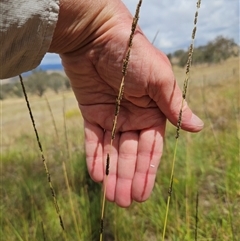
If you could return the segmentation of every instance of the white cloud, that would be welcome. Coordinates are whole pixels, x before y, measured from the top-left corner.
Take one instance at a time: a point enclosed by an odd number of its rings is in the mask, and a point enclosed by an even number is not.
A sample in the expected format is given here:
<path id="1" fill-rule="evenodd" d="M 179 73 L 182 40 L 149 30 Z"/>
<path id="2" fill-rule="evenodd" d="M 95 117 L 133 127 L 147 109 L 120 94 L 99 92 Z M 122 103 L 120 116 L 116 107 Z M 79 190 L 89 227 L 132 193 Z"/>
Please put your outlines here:
<path id="1" fill-rule="evenodd" d="M 150 0 L 143 0 L 143 2 L 141 10 L 139 23 L 143 31 L 151 42 L 158 31 L 160 31 L 154 44 L 159 48 L 166 53 L 172 52 L 178 49 L 187 49 L 191 40 L 191 34 L 193 26 L 193 21 L 196 8 L 196 0 Z M 220 35 L 234 39 L 236 43 L 239 43 L 239 0 L 202 0 L 201 7 L 199 11 L 199 15 L 196 39 L 196 45 L 203 45 Z M 57 55 L 47 54 L 41 63 L 47 64 L 52 63 L 60 63 L 60 59 Z M 123 1 L 133 15 L 138 2 L 138 0 L 123 0 Z"/>
<path id="2" fill-rule="evenodd" d="M 146 34 L 150 41 L 154 38 L 155 33 L 159 30 L 159 34 L 155 45 L 167 53 L 183 48 L 187 48 L 190 42 L 193 25 L 193 20 L 196 8 L 196 1 L 192 0 L 148 0 L 144 0 L 142 8 L 139 23 L 145 34 Z M 239 0 L 202 0 L 201 7 L 199 11 L 199 15 L 196 39 L 197 45 L 203 45 L 212 40 L 217 36 L 222 35 L 229 38 L 233 38 L 239 44 Z M 134 14 L 138 0 L 124 0 L 125 5 L 129 8 L 132 14 Z"/>

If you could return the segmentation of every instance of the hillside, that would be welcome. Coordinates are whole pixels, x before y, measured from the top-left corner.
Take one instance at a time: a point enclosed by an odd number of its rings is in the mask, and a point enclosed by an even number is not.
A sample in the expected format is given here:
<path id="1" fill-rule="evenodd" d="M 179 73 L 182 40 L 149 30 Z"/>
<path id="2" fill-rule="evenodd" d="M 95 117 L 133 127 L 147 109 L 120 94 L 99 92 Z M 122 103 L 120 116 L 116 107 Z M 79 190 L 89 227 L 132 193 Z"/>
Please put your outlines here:
<path id="1" fill-rule="evenodd" d="M 197 110 L 202 108 L 204 103 L 202 103 L 201 96 L 197 98 L 194 92 L 202 90 L 207 92 L 212 91 L 211 96 L 217 104 L 221 97 L 218 92 L 219 88 L 220 88 L 227 92 L 232 90 L 236 95 L 238 88 L 235 87 L 239 84 L 239 58 L 234 57 L 218 64 L 193 66 L 191 72 L 190 77 L 188 97 L 187 96 L 188 102 L 192 103 L 192 108 Z M 24 99 L 16 97 L 12 97 L 1 101 L 2 105 L 1 113 L 2 117 L 2 127 L 6 135 L 8 140 L 17 133 L 24 132 L 28 132 L 31 127 Z M 65 96 L 65 104 L 66 111 L 78 110 L 77 104 L 74 96 L 72 92 L 68 90 L 64 90 L 61 94 L 56 94 L 53 90 L 49 90 L 44 94 L 52 107 L 52 109 L 54 116 L 58 121 L 59 117 L 62 121 L 63 95 Z M 40 122 L 43 127 L 51 125 L 51 116 L 48 109 L 46 99 L 31 95 L 30 94 L 30 99 L 34 112 L 36 108 L 36 123 Z M 185 70 L 175 65 L 173 68 L 177 81 L 181 87 L 185 77 Z M 62 123 L 60 121 L 60 128 L 62 128 Z"/>
<path id="2" fill-rule="evenodd" d="M 60 229 L 44 169 L 25 102 L 22 98 L 8 98 L 1 101 L 1 185 L 0 199 L 3 200 L 1 208 L 2 240 L 42 240 L 46 232 L 46 240 L 75 240 L 76 236 L 78 240 L 97 240 L 99 233 L 101 193 L 101 186 L 91 181 L 86 169 L 84 149 L 83 124 L 73 92 L 65 90 L 57 94 L 51 90 L 47 90 L 42 98 L 36 95 L 28 95 L 41 141 L 48 164 L 66 229 L 64 237 Z M 203 130 L 198 134 L 180 133 L 173 185 L 173 189 L 168 219 L 167 232 L 168 240 L 182 240 L 193 241 L 197 219 L 198 240 L 214 240 L 225 241 L 240 240 L 239 225 L 240 227 L 239 156 L 240 127 L 239 122 L 239 58 L 232 58 L 220 64 L 204 65 L 193 67 L 187 96 L 187 100 L 192 109 L 204 120 L 205 125 Z M 119 208 L 112 203 L 108 203 L 105 218 L 105 229 L 109 236 L 109 241 L 118 240 L 127 240 L 156 241 L 161 239 L 166 203 L 169 191 L 169 180 L 175 140 L 175 128 L 168 123 L 164 144 L 164 150 L 153 192 L 149 200 L 143 203 L 133 203 L 131 207 L 126 209 Z M 185 69 L 174 66 L 174 70 L 178 82 L 182 85 Z M 198 215 L 196 219 L 196 206 Z"/>

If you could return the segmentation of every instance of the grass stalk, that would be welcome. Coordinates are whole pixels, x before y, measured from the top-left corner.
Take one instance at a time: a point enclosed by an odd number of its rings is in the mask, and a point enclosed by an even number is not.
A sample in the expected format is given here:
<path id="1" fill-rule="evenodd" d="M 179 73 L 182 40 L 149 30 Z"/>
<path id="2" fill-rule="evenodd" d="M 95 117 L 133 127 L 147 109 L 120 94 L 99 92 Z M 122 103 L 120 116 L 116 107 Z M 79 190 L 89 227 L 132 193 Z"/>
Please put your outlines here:
<path id="1" fill-rule="evenodd" d="M 172 164 L 172 166 L 170 178 L 170 183 L 168 191 L 168 196 L 167 200 L 166 211 L 165 215 L 163 231 L 162 238 L 163 241 L 165 240 L 166 230 L 167 226 L 168 216 L 170 204 L 171 197 L 172 193 L 173 185 L 173 179 L 175 166 L 176 160 L 177 146 L 178 142 L 178 138 L 177 138 L 175 143 L 173 159 Z"/>
<path id="2" fill-rule="evenodd" d="M 41 222 L 41 226 L 42 230 L 43 241 L 46 241 L 46 237 L 45 233 L 44 226 L 43 222 Z"/>
<path id="3" fill-rule="evenodd" d="M 65 111 L 66 113 L 65 109 L 66 109 L 65 97 L 63 94 L 63 116 L 64 132 L 66 142 L 67 152 L 68 156 L 66 157 L 70 158 L 71 156 L 69 145 L 69 140 L 67 132 L 67 127 L 66 122 Z"/>
<path id="4" fill-rule="evenodd" d="M 23 76 L 19 75 L 20 81 L 24 95 L 27 106 L 32 124 L 35 134 L 38 146 L 41 154 L 41 158 L 44 166 L 48 181 L 50 190 L 52 195 L 55 208 L 56 212 L 58 216 L 61 228 L 64 230 L 64 226 L 62 216 L 61 216 L 59 207 L 54 189 L 52 184 L 51 177 L 48 167 L 47 162 L 45 158 L 42 146 L 40 140 L 38 132 L 36 126 L 35 122 L 31 108 L 28 98 L 23 81 L 22 77 Z"/>
<path id="5" fill-rule="evenodd" d="M 198 214 L 199 200 L 199 194 L 197 191 L 196 199 L 195 214 L 195 239 L 193 240 L 197 241 L 198 239 L 198 223 L 199 219 Z"/>
<path id="6" fill-rule="evenodd" d="M 177 121 L 176 137 L 175 135 L 176 140 L 174 149 L 172 165 L 171 171 L 169 188 L 168 193 L 168 197 L 167 201 L 166 212 L 164 222 L 163 232 L 162 239 L 164 241 L 165 239 L 167 224 L 169 209 L 172 191 L 173 189 L 173 181 L 175 165 L 178 145 L 178 141 L 180 133 L 181 126 L 182 120 L 182 116 L 183 108 L 186 97 L 190 75 L 190 70 L 192 62 L 192 57 L 194 48 L 194 44 L 195 36 L 197 28 L 198 13 L 198 9 L 199 9 L 201 4 L 201 0 L 197 0 L 197 9 L 195 13 L 194 23 L 194 27 L 192 33 L 192 41 L 190 46 L 189 51 L 186 69 L 185 78 L 183 86 L 183 90 L 181 106 L 180 108 L 178 122 Z"/>
<path id="7" fill-rule="evenodd" d="M 155 35 L 152 41 L 152 45 L 154 45 L 155 42 L 160 31 L 158 30 L 155 34 Z"/>
<path id="8" fill-rule="evenodd" d="M 48 100 L 47 96 L 45 94 L 44 96 L 45 100 L 47 104 L 48 109 L 50 113 L 52 122 L 54 129 L 58 144 L 60 143 L 59 139 L 58 130 L 57 132 L 56 122 L 53 114 L 52 109 Z"/>
<path id="9" fill-rule="evenodd" d="M 63 160 L 62 165 L 64 174 L 65 182 L 67 187 L 68 193 L 70 204 L 70 206 L 72 214 L 74 225 L 76 232 L 77 236 L 77 240 L 81 240 L 79 235 L 80 233 L 78 226 L 77 218 L 76 217 L 74 207 L 73 201 L 71 193 L 71 189 L 69 184 L 67 172 L 65 163 Z"/>
<path id="10" fill-rule="evenodd" d="M 121 83 L 119 88 L 119 92 L 116 101 L 116 105 L 115 112 L 112 129 L 111 133 L 110 150 L 107 156 L 106 164 L 105 179 L 104 181 L 105 185 L 103 189 L 102 207 L 101 216 L 100 238 L 100 241 L 102 241 L 103 237 L 104 221 L 104 217 L 106 198 L 106 191 L 108 180 L 111 156 L 111 150 L 113 145 L 113 141 L 115 138 L 117 123 L 118 118 L 120 109 L 121 102 L 124 92 L 125 76 L 126 78 L 130 56 L 131 50 L 133 43 L 133 39 L 137 25 L 139 17 L 140 9 L 142 4 L 142 0 L 139 0 L 133 20 L 131 28 L 131 31 L 128 43 L 128 48 L 125 57 L 123 61 L 122 72 L 122 78 Z"/>
<path id="11" fill-rule="evenodd" d="M 186 222 L 186 226 L 187 232 L 186 234 L 187 240 L 190 240 L 190 207 L 189 202 L 190 192 L 187 184 L 186 182 L 185 189 L 185 202 L 186 212 L 185 210 L 186 219 L 185 217 Z M 186 171 L 187 181 L 189 181 L 191 177 L 190 174 L 190 169 L 189 160 L 190 162 L 189 153 L 189 148 L 187 148 L 186 159 Z M 190 145 L 188 145 L 190 142 L 190 136 L 188 132 L 187 135 L 187 147 Z"/>

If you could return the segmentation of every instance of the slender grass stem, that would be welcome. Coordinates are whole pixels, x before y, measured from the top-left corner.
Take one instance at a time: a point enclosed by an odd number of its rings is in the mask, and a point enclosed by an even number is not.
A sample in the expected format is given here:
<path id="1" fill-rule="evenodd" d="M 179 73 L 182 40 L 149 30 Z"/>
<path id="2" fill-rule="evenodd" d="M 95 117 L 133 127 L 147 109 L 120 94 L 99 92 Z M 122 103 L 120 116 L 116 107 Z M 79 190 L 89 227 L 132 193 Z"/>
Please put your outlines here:
<path id="1" fill-rule="evenodd" d="M 164 222 L 163 232 L 162 236 L 162 240 L 165 240 L 166 231 L 167 225 L 168 215 L 170 206 L 171 194 L 172 194 L 173 182 L 174 170 L 176 161 L 174 160 L 176 160 L 177 146 L 178 142 L 178 138 L 177 138 L 175 143 L 174 152 L 173 160 L 172 165 L 170 180 L 170 183 L 168 191 L 168 197 L 167 201 L 165 217 Z"/>
<path id="2" fill-rule="evenodd" d="M 195 239 L 193 240 L 197 241 L 198 239 L 198 223 L 199 219 L 198 214 L 199 200 L 199 195 L 197 191 L 196 200 L 195 215 Z"/>
<path id="3" fill-rule="evenodd" d="M 122 78 L 121 83 L 119 88 L 119 92 L 116 101 L 116 105 L 115 112 L 112 129 L 111 134 L 110 148 L 110 152 L 107 155 L 106 165 L 105 178 L 104 182 L 105 184 L 103 191 L 102 205 L 101 218 L 100 237 L 100 241 L 102 241 L 103 237 L 104 221 L 104 217 L 106 198 L 106 191 L 108 180 L 109 171 L 111 158 L 111 150 L 113 145 L 113 141 L 115 138 L 116 131 L 118 118 L 120 109 L 121 101 L 123 97 L 124 92 L 124 88 L 125 78 L 127 74 L 127 72 L 130 56 L 131 50 L 133 43 L 133 39 L 137 25 L 139 18 L 140 9 L 142 4 L 142 0 L 139 0 L 136 10 L 135 15 L 133 19 L 130 36 L 129 38 L 127 51 L 125 57 L 123 61 L 122 72 Z"/>
<path id="4" fill-rule="evenodd" d="M 58 204 L 55 192 L 52 184 L 51 177 L 44 154 L 42 146 L 40 140 L 38 132 L 36 127 L 34 118 L 32 112 L 30 104 L 28 98 L 23 81 L 22 77 L 23 76 L 19 75 L 20 81 L 24 95 L 27 106 L 32 124 L 35 134 L 38 146 L 41 154 L 41 158 L 44 166 L 48 181 L 50 189 L 52 195 L 55 208 L 57 214 L 59 218 L 60 224 L 63 230 L 64 230 L 64 226 L 63 221 Z"/>
<path id="5" fill-rule="evenodd" d="M 66 168 L 65 162 L 63 160 L 62 164 L 64 175 L 65 181 L 67 188 L 70 204 L 71 211 L 73 219 L 73 223 L 74 223 L 75 230 L 77 234 L 76 236 L 77 240 L 81 240 L 80 235 L 80 231 L 79 231 L 77 219 L 76 214 L 74 210 L 74 206 L 72 197 L 71 190 L 69 183 L 69 181 Z"/>
<path id="6" fill-rule="evenodd" d="M 10 221 L 10 220 L 7 219 L 7 221 L 9 225 L 12 229 L 12 230 L 15 235 L 17 239 L 15 240 L 21 241 L 25 241 L 23 239 L 17 230 L 14 226 Z"/>
<path id="7" fill-rule="evenodd" d="M 45 101 L 46 99 L 47 106 L 51 116 L 52 122 L 54 129 L 58 144 L 60 143 L 59 137 L 56 125 L 56 122 L 53 114 L 52 109 L 48 100 L 47 96 L 45 95 L 44 94 Z"/>
<path id="8" fill-rule="evenodd" d="M 66 142 L 67 152 L 68 155 L 67 158 L 70 158 L 71 156 L 69 144 L 69 140 L 67 132 L 66 118 L 65 115 L 66 111 L 65 110 L 66 108 L 65 97 L 63 94 L 63 116 L 64 132 Z"/>
<path id="9" fill-rule="evenodd" d="M 106 166 L 105 179 L 105 184 L 103 190 L 103 195 L 102 204 L 101 213 L 100 230 L 100 241 L 104 240 L 103 239 L 104 223 L 104 215 L 106 203 L 106 193 L 107 185 L 106 185 L 108 180 L 109 170 L 110 159 L 112 143 L 112 141 L 111 139 L 110 154 L 107 154 Z"/>
<path id="10" fill-rule="evenodd" d="M 190 45 L 189 50 L 188 58 L 186 68 L 185 78 L 183 86 L 183 91 L 181 105 L 180 109 L 179 114 L 176 131 L 176 137 L 175 135 L 176 140 L 174 149 L 172 165 L 171 171 L 170 182 L 169 186 L 167 204 L 163 230 L 162 239 L 163 241 L 165 240 L 167 224 L 169 210 L 171 197 L 172 192 L 173 188 L 173 181 L 176 158 L 178 145 L 178 141 L 180 133 L 181 126 L 182 120 L 182 116 L 183 108 L 186 97 L 190 75 L 190 70 L 192 62 L 192 58 L 194 47 L 194 43 L 197 27 L 196 28 L 198 16 L 198 8 L 199 10 L 201 4 L 201 0 L 197 0 L 197 9 L 195 13 L 194 23 L 194 27 L 192 33 L 192 41 Z"/>
<path id="11" fill-rule="evenodd" d="M 46 237 L 45 233 L 44 226 L 43 222 L 41 222 L 42 233 L 43 237 L 43 241 L 46 241 Z"/>
<path id="12" fill-rule="evenodd" d="M 186 229 L 187 227 L 186 234 L 187 240 L 190 240 L 190 211 L 189 198 L 190 194 L 189 185 L 186 184 L 189 182 L 186 182 L 185 189 L 185 205 L 186 209 L 185 213 L 186 219 L 185 217 L 186 223 Z M 189 148 L 187 148 L 186 157 L 186 172 L 187 180 L 190 180 L 191 177 L 190 168 Z M 192 143 L 191 142 L 189 133 L 187 133 L 187 146 L 189 146 L 188 144 Z"/>
<path id="13" fill-rule="evenodd" d="M 158 30 L 155 35 L 152 41 L 153 46 L 155 42 L 160 31 Z"/>

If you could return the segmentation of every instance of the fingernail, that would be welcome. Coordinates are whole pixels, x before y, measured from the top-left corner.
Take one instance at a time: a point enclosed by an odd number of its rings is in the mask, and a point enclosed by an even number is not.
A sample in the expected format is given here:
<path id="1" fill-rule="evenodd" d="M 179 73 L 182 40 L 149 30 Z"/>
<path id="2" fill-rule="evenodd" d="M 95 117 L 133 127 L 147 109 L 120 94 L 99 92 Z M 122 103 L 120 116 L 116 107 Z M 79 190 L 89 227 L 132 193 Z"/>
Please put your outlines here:
<path id="1" fill-rule="evenodd" d="M 192 125 L 200 127 L 203 127 L 204 125 L 204 123 L 199 117 L 194 114 L 192 114 L 192 116 L 191 121 Z"/>

